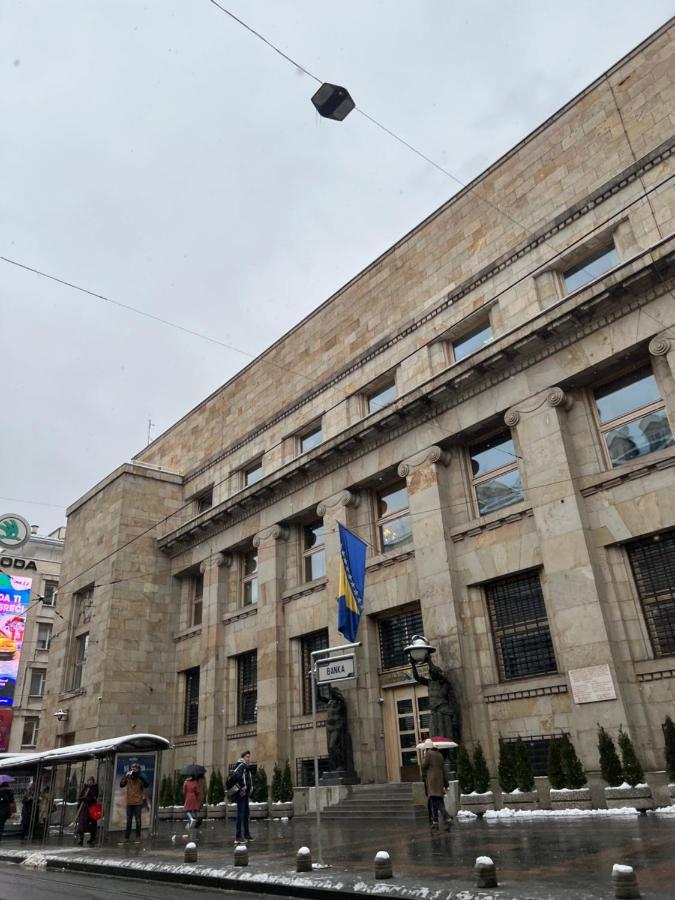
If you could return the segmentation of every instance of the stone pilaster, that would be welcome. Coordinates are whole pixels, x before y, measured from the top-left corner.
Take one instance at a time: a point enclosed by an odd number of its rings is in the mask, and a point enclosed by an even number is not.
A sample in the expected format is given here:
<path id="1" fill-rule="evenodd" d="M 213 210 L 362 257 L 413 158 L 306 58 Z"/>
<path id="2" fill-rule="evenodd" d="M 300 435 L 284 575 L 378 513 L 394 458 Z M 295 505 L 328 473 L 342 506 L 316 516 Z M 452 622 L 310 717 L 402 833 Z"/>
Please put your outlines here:
<path id="1" fill-rule="evenodd" d="M 232 560 L 220 552 L 212 556 L 199 566 L 204 578 L 201 644 L 200 685 L 198 744 L 196 757 L 206 767 L 221 768 L 223 764 L 224 748 L 225 665 L 222 593 L 226 569 L 223 563 Z"/>
<path id="2" fill-rule="evenodd" d="M 567 411 L 571 408 L 572 398 L 559 387 L 552 387 L 520 403 L 505 414 L 505 422 L 517 433 L 526 500 L 532 505 L 543 565 L 541 575 L 551 632 L 559 671 L 567 675 L 569 670 L 604 664 L 610 667 L 618 700 L 602 702 L 602 711 L 595 702 L 575 707 L 574 720 L 585 748 L 595 745 L 598 718 L 601 714 L 603 723 L 613 728 L 627 721 L 603 610 L 607 599 L 600 595 L 603 583 L 599 567 L 595 566 L 589 539 L 591 534 L 583 499 L 576 491 L 572 475 L 573 455 L 572 441 L 567 438 Z"/>
<path id="3" fill-rule="evenodd" d="M 666 332 L 656 336 L 648 344 L 649 352 L 653 358 L 653 365 L 666 408 L 666 412 L 670 423 L 671 429 L 675 432 L 675 338 L 670 337 L 670 332 Z"/>
<path id="4" fill-rule="evenodd" d="M 253 539 L 253 544 L 258 552 L 257 671 L 257 730 L 256 755 L 258 763 L 270 771 L 276 761 L 282 765 L 289 754 L 288 712 L 286 700 L 288 692 L 288 651 L 281 598 L 284 587 L 285 555 L 289 531 L 284 525 L 275 524 L 258 533 Z"/>

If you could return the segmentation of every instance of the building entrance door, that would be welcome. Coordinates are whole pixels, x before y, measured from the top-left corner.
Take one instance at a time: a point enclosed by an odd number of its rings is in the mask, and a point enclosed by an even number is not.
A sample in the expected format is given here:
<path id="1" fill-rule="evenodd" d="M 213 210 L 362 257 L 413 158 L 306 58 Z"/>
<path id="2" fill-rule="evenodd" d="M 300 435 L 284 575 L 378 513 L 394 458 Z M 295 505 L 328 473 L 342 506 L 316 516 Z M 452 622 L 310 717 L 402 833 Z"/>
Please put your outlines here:
<path id="1" fill-rule="evenodd" d="M 428 737 L 430 719 L 428 694 L 425 686 L 413 684 L 387 690 L 385 696 L 385 749 L 389 782 L 417 781 L 421 780 L 416 745 Z"/>

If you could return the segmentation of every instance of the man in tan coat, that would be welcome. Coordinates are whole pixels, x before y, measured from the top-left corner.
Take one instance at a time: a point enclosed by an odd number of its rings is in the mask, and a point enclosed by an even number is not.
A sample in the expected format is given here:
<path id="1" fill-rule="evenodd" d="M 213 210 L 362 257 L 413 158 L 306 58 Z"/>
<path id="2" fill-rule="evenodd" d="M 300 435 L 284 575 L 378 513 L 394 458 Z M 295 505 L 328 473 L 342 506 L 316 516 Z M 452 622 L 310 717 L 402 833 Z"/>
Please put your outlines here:
<path id="1" fill-rule="evenodd" d="M 125 841 L 130 839 L 132 820 L 135 820 L 136 830 L 136 840 L 141 841 L 141 816 L 145 798 L 145 791 L 148 786 L 148 782 L 141 774 L 141 768 L 139 762 L 133 762 L 130 770 L 123 777 L 120 782 L 120 788 L 126 788 L 126 818 Z"/>
<path id="2" fill-rule="evenodd" d="M 444 768 L 444 761 L 442 755 L 430 739 L 424 742 L 422 763 L 421 765 L 425 783 L 426 792 L 429 799 L 429 811 L 431 823 L 431 828 L 437 830 L 439 826 L 439 814 L 443 817 L 445 831 L 449 831 L 451 819 L 445 807 L 444 798 L 448 784 Z"/>

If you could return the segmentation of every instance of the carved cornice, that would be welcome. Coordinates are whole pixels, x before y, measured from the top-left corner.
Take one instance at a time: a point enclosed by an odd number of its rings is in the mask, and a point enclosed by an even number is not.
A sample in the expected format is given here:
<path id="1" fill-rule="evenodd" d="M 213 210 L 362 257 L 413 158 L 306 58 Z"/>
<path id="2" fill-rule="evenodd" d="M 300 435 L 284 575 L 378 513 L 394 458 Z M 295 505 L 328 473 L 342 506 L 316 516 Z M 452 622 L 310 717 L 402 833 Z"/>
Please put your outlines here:
<path id="1" fill-rule="evenodd" d="M 317 507 L 317 515 L 322 518 L 330 511 L 337 512 L 340 507 L 351 508 L 357 508 L 360 499 L 359 494 L 347 490 L 343 490 L 320 502 Z"/>
<path id="2" fill-rule="evenodd" d="M 400 477 L 407 477 L 413 469 L 428 464 L 440 464 L 446 467 L 450 464 L 451 458 L 451 454 L 438 446 L 433 445 L 407 459 L 399 464 L 397 471 Z"/>
<path id="3" fill-rule="evenodd" d="M 552 408 L 560 407 L 566 411 L 570 409 L 574 399 L 559 387 L 554 386 L 529 398 L 516 406 L 511 407 L 504 416 L 504 422 L 510 428 L 517 426 L 521 420 L 522 416 L 535 413 L 545 404 Z"/>
<path id="4" fill-rule="evenodd" d="M 265 529 L 264 529 L 253 537 L 252 543 L 255 548 L 259 548 L 261 544 L 273 541 L 286 541 L 289 536 L 289 528 L 280 524 L 275 524 Z"/>
<path id="5" fill-rule="evenodd" d="M 664 334 L 653 337 L 649 343 L 648 347 L 650 355 L 657 356 L 664 356 L 670 352 L 672 344 L 670 339 Z"/>

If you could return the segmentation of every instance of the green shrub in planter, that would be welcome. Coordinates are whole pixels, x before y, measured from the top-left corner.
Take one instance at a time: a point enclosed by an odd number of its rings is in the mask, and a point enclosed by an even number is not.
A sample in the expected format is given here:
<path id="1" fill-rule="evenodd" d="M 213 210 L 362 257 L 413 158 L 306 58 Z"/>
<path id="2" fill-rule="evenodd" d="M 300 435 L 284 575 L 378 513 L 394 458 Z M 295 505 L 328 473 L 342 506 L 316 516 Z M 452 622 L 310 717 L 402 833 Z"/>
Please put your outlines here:
<path id="1" fill-rule="evenodd" d="M 465 745 L 461 745 L 459 749 L 457 761 L 457 777 L 461 793 L 466 794 L 470 794 L 474 789 L 474 774 L 471 759 Z"/>
<path id="2" fill-rule="evenodd" d="M 477 742 L 474 749 L 473 758 L 473 773 L 474 789 L 479 793 L 487 793 L 490 789 L 490 776 L 481 743 Z"/>
<path id="3" fill-rule="evenodd" d="M 588 783 L 581 763 L 578 757 L 575 749 L 568 735 L 563 735 L 560 742 L 560 755 L 561 765 L 564 776 L 564 787 L 572 789 L 578 789 L 582 788 Z"/>
<path id="4" fill-rule="evenodd" d="M 632 786 L 643 782 L 644 778 L 644 772 L 642 767 L 638 760 L 630 737 L 629 737 L 620 726 L 618 740 L 621 753 L 624 777 L 625 781 Z"/>
<path id="5" fill-rule="evenodd" d="M 622 766 L 613 741 L 611 737 L 602 726 L 599 726 L 598 739 L 598 745 L 601 776 L 606 783 L 611 787 L 615 787 L 620 785 L 623 781 L 623 773 Z"/>
<path id="6" fill-rule="evenodd" d="M 520 737 L 516 740 L 515 755 L 515 772 L 518 788 L 524 792 L 529 792 L 533 791 L 535 786 L 534 775 L 529 755 L 526 746 Z"/>
<path id="7" fill-rule="evenodd" d="M 668 777 L 671 782 L 675 781 L 675 725 L 670 717 L 667 716 L 663 726 L 665 745 L 666 769 Z"/>
<path id="8" fill-rule="evenodd" d="M 282 786 L 282 772 L 278 765 L 275 762 L 273 770 L 273 774 L 271 786 L 271 799 L 273 803 L 281 802 Z"/>
<path id="9" fill-rule="evenodd" d="M 251 799 L 255 802 L 267 802 L 269 792 L 267 775 L 264 767 L 258 767 L 253 780 Z"/>
<path id="10" fill-rule="evenodd" d="M 183 783 L 187 780 L 187 776 L 182 775 L 178 772 L 175 773 L 174 790 L 174 805 L 181 806 L 184 804 L 183 787 Z"/>
<path id="11" fill-rule="evenodd" d="M 213 799 L 208 801 L 216 805 L 225 801 L 225 788 L 223 776 L 219 769 L 215 771 L 214 776 L 212 776 L 212 781 L 215 777 L 215 782 L 213 786 L 213 791 L 212 793 Z"/>
<path id="12" fill-rule="evenodd" d="M 165 807 L 173 806 L 173 784 L 171 776 L 167 775 L 164 775 L 161 780 L 160 789 L 160 806 Z"/>
<path id="13" fill-rule="evenodd" d="M 513 791 L 518 786 L 515 769 L 515 761 L 513 747 L 511 743 L 506 742 L 500 738 L 499 743 L 498 779 L 502 791 L 509 793 Z"/>
<path id="14" fill-rule="evenodd" d="M 566 786 L 565 779 L 561 758 L 561 743 L 558 738 L 554 738 L 550 741 L 548 755 L 547 776 L 552 788 L 556 790 L 560 790 Z"/>
<path id="15" fill-rule="evenodd" d="M 292 802 L 294 792 L 290 766 L 289 762 L 287 759 L 283 772 L 281 780 L 281 798 L 282 802 Z"/>

